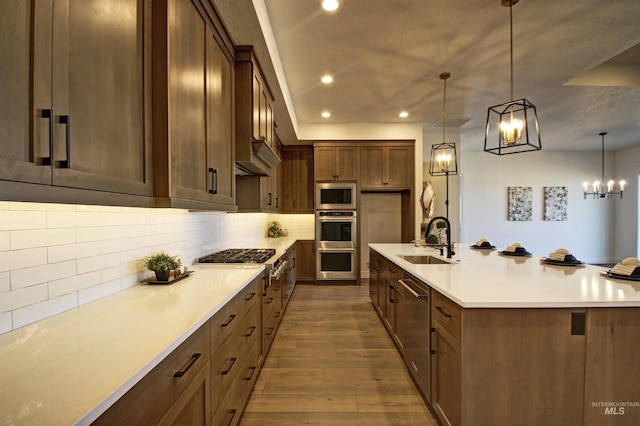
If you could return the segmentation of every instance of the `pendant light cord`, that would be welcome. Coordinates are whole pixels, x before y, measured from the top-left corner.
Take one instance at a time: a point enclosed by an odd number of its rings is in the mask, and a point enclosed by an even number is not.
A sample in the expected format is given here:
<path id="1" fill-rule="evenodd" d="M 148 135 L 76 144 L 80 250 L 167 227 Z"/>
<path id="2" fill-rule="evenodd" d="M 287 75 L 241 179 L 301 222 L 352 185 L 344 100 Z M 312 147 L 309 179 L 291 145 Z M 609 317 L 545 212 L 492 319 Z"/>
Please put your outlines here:
<path id="1" fill-rule="evenodd" d="M 514 95 L 513 72 L 513 35 L 512 12 L 512 5 L 511 3 L 509 7 L 510 15 L 510 96 L 512 103 L 514 99 Z"/>

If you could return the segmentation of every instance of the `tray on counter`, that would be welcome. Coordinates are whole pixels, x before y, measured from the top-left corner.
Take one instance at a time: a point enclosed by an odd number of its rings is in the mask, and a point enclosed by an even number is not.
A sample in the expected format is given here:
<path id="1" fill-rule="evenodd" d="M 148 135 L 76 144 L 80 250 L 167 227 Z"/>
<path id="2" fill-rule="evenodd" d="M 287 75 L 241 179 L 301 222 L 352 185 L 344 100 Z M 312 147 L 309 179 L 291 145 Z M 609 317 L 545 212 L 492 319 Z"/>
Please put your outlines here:
<path id="1" fill-rule="evenodd" d="M 493 250 L 497 247 L 492 245 L 488 246 L 483 246 L 475 245 L 475 244 L 470 246 L 471 248 L 481 250 Z"/>
<path id="2" fill-rule="evenodd" d="M 521 257 L 527 257 L 532 255 L 532 253 L 526 251 L 524 252 L 514 252 L 500 251 L 499 253 L 506 256 Z"/>
<path id="3" fill-rule="evenodd" d="M 152 285 L 167 285 L 172 284 L 190 276 L 194 271 L 185 271 L 183 274 L 178 277 L 170 276 L 169 280 L 165 281 L 158 281 L 153 278 L 146 280 L 147 284 Z"/>

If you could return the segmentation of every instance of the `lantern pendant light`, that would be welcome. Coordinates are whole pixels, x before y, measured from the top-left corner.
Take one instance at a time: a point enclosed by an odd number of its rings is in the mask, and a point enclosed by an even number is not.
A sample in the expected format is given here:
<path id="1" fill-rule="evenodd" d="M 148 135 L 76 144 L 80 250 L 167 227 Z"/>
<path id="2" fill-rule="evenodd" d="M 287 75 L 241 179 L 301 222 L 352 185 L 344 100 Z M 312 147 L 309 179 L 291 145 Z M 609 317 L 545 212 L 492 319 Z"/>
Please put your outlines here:
<path id="1" fill-rule="evenodd" d="M 446 85 L 447 79 L 451 77 L 450 73 L 446 72 L 439 75 L 444 83 L 443 106 L 443 114 L 442 126 L 443 128 L 442 143 L 433 145 L 431 151 L 429 174 L 433 176 L 446 176 L 446 198 L 445 203 L 447 212 L 446 215 L 448 218 L 449 192 L 449 175 L 457 175 L 457 159 L 455 142 L 446 142 Z"/>
<path id="2" fill-rule="evenodd" d="M 604 132 L 598 134 L 603 138 L 601 144 L 602 148 L 601 165 L 602 163 L 601 176 L 601 181 L 594 181 L 592 185 L 593 189 L 593 192 L 588 192 L 589 186 L 589 182 L 583 182 L 583 188 L 584 200 L 589 196 L 593 196 L 594 199 L 600 198 L 605 199 L 610 199 L 618 197 L 623 199 L 623 194 L 626 183 L 623 179 L 617 182 L 619 191 L 614 191 L 614 186 L 617 183 L 613 180 L 610 180 L 606 183 L 607 187 L 605 191 L 604 187 L 605 183 L 604 172 L 604 137 L 608 133 Z"/>
<path id="3" fill-rule="evenodd" d="M 512 7 L 520 0 L 501 0 L 502 5 L 509 8 L 510 30 L 510 101 L 505 103 L 488 108 L 485 137 L 484 151 L 498 155 L 502 155 L 540 150 L 541 144 L 538 119 L 535 105 L 526 99 L 514 100 L 513 67 L 513 30 Z"/>

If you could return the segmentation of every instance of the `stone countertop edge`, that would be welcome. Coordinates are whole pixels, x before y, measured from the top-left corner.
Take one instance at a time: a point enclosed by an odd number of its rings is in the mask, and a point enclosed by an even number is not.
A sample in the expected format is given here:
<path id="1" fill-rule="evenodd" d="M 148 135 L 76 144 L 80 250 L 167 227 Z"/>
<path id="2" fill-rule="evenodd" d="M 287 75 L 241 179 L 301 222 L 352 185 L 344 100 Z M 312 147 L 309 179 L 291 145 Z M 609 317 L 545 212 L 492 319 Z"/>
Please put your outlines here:
<path id="1" fill-rule="evenodd" d="M 576 308 L 599 307 L 640 307 L 640 282 L 611 278 L 603 275 L 607 268 L 587 264 L 578 267 L 549 265 L 543 263 L 544 256 L 533 255 L 526 257 L 505 256 L 499 253 L 503 249 L 479 250 L 471 248 L 469 244 L 456 244 L 456 254 L 450 259 L 440 255 L 437 249 L 421 247 L 406 243 L 372 243 L 368 246 L 395 264 L 464 308 Z M 400 257 L 407 255 L 428 255 L 451 261 L 451 265 L 432 264 L 428 265 L 414 264 Z"/>

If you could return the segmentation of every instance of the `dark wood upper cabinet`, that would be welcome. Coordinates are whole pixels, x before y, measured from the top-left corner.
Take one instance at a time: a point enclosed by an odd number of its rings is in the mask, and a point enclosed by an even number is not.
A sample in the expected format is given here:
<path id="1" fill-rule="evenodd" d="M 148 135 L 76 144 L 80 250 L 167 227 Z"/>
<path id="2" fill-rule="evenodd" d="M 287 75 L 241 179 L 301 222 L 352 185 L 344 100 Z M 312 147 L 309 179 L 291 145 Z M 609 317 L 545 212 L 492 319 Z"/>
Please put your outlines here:
<path id="1" fill-rule="evenodd" d="M 0 1 L 0 50 L 3 60 L 0 64 L 0 93 L 4 94 L 0 109 L 0 135 L 3 145 L 0 161 L 0 187 L 5 195 L 4 199 L 137 205 L 151 205 L 152 196 L 151 137 L 151 63 L 150 34 L 144 30 L 151 17 L 151 0 L 58 0 L 54 1 Z M 118 198 L 118 194 L 139 196 Z M 90 191 L 70 191 L 70 188 Z"/>
<path id="2" fill-rule="evenodd" d="M 314 213 L 314 190 L 313 147 L 309 145 L 307 146 L 283 146 L 281 167 L 282 171 L 282 213 Z"/>
<path id="3" fill-rule="evenodd" d="M 159 94 L 154 103 L 155 194 L 158 206 L 213 210 L 235 211 L 235 184 L 233 162 L 233 89 L 234 85 L 233 60 L 227 37 L 213 26 L 212 21 L 216 17 L 215 12 L 197 1 L 185 0 L 168 1 L 154 1 L 154 40 L 158 41 L 154 46 L 154 94 Z"/>
<path id="4" fill-rule="evenodd" d="M 358 149 L 352 140 L 351 142 L 314 142 L 314 169 L 315 181 L 353 181 L 357 180 Z"/>
<path id="5" fill-rule="evenodd" d="M 360 147 L 360 180 L 361 190 L 395 190 L 393 191 L 408 189 L 412 188 L 414 175 L 414 150 L 413 143 L 401 143 L 386 142 L 375 145 Z"/>

